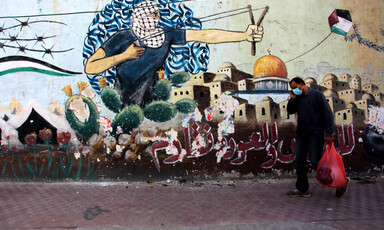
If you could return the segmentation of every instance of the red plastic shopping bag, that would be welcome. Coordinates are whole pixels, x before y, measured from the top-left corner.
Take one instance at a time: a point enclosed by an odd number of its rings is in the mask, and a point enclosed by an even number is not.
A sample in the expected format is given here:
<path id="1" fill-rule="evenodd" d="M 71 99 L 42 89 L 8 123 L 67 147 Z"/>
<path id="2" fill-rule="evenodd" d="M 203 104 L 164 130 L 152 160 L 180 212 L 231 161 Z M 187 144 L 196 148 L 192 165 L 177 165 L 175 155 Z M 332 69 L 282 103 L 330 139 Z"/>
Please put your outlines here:
<path id="1" fill-rule="evenodd" d="M 332 145 L 328 145 L 321 159 L 318 164 L 317 169 L 317 180 L 323 185 L 329 188 L 341 188 L 345 186 L 347 182 L 345 170 L 343 161 L 341 156 L 336 150 L 333 144 Z"/>

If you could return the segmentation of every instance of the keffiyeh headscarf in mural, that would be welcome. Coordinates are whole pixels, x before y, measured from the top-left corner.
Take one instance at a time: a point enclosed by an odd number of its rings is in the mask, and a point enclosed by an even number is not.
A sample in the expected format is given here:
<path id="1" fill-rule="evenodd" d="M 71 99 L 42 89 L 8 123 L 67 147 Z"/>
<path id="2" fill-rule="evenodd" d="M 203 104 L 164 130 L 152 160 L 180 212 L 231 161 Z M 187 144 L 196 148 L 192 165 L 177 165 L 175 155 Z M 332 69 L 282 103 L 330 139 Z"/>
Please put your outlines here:
<path id="1" fill-rule="evenodd" d="M 160 19 L 158 15 L 155 16 L 154 14 L 159 14 L 159 8 L 155 2 L 151 1 L 144 1 L 137 5 L 132 15 L 132 30 L 137 37 L 138 37 L 140 41 L 144 42 L 148 47 L 155 48 L 161 47 L 165 39 L 165 35 L 163 29 L 157 27 L 159 23 Z"/>

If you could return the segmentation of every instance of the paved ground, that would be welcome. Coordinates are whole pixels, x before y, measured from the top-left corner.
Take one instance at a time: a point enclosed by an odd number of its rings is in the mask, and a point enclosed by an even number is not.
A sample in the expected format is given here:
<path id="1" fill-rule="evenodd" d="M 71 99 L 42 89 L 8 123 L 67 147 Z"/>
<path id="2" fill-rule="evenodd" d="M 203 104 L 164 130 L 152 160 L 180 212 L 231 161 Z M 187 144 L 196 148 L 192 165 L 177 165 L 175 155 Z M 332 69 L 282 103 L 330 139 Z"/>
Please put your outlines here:
<path id="1" fill-rule="evenodd" d="M 384 223 L 384 180 L 381 178 L 364 182 L 352 179 L 348 193 L 343 198 L 335 198 L 335 189 L 328 189 L 312 181 L 311 186 L 313 196 L 309 198 L 294 198 L 286 196 L 286 192 L 294 187 L 292 180 L 267 181 L 230 181 L 220 182 L 210 181 L 181 183 L 177 182 L 135 183 L 7 183 L 0 183 L 0 229 L 193 229 L 232 229 L 346 229 L 350 230 L 373 229 L 383 229 Z"/>

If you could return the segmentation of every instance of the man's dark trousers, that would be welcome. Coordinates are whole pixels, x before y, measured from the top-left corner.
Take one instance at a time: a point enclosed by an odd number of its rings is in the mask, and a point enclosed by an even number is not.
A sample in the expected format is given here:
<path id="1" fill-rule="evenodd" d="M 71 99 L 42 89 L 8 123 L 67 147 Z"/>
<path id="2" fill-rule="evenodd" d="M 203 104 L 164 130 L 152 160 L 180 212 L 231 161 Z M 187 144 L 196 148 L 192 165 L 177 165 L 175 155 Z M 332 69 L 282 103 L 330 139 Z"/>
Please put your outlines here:
<path id="1" fill-rule="evenodd" d="M 316 171 L 317 165 L 321 158 L 323 154 L 324 145 L 325 141 L 324 134 L 323 132 L 299 131 L 297 130 L 295 140 L 296 138 L 296 151 L 295 164 L 296 172 L 297 176 L 296 187 L 299 191 L 305 193 L 309 189 L 309 185 L 307 175 L 306 160 L 307 162 L 307 154 L 309 154 L 309 159 L 311 164 Z"/>

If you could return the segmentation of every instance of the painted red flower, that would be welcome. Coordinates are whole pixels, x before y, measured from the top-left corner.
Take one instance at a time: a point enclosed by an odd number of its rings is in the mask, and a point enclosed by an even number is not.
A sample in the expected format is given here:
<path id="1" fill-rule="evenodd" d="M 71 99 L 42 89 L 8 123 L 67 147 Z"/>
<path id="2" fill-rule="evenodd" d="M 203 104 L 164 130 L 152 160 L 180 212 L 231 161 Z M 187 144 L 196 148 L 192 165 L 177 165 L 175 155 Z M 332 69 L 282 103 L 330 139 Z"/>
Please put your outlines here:
<path id="1" fill-rule="evenodd" d="M 10 139 L 10 135 L 8 135 L 7 137 L 6 135 L 6 140 L 9 140 Z"/>
<path id="2" fill-rule="evenodd" d="M 83 147 L 80 147 L 79 150 L 81 153 L 83 151 Z"/>
<path id="3" fill-rule="evenodd" d="M 14 146 L 11 148 L 14 152 L 16 149 L 16 147 Z"/>
<path id="4" fill-rule="evenodd" d="M 40 130 L 39 133 L 39 137 L 41 140 L 46 141 L 51 140 L 52 136 L 52 131 L 49 129 L 42 129 L 44 130 Z"/>
<path id="5" fill-rule="evenodd" d="M 2 146 L 3 150 L 7 150 L 7 146 L 5 145 Z"/>
<path id="6" fill-rule="evenodd" d="M 64 144 L 69 143 L 71 139 L 71 135 L 70 132 L 60 132 L 62 133 L 58 133 L 57 136 L 57 141 L 62 144 Z"/>
<path id="7" fill-rule="evenodd" d="M 27 135 L 26 135 L 24 139 L 27 144 L 30 145 L 35 145 L 37 141 L 37 135 L 34 131 L 33 133 L 31 133 Z"/>

